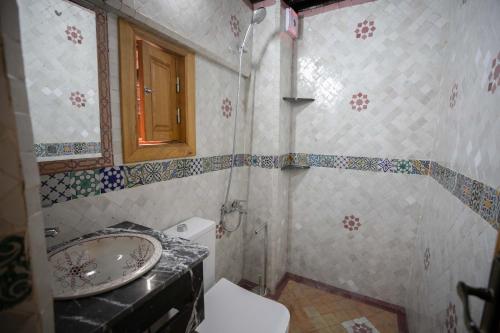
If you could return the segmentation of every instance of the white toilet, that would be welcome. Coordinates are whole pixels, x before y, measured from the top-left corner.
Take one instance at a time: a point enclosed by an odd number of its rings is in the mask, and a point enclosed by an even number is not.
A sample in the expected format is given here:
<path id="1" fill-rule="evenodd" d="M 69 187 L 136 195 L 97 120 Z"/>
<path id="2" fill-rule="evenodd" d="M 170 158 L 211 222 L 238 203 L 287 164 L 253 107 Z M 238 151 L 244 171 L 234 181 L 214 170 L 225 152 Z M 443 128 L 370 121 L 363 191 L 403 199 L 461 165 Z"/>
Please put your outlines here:
<path id="1" fill-rule="evenodd" d="M 205 320 L 197 327 L 197 332 L 202 333 L 287 333 L 290 316 L 288 309 L 281 304 L 248 291 L 223 278 L 214 285 L 215 275 L 215 222 L 197 217 L 193 217 L 181 223 L 186 225 L 186 227 L 175 226 L 165 231 L 166 235 L 181 237 L 208 247 L 210 253 L 203 263 L 204 284 L 205 292 Z"/>

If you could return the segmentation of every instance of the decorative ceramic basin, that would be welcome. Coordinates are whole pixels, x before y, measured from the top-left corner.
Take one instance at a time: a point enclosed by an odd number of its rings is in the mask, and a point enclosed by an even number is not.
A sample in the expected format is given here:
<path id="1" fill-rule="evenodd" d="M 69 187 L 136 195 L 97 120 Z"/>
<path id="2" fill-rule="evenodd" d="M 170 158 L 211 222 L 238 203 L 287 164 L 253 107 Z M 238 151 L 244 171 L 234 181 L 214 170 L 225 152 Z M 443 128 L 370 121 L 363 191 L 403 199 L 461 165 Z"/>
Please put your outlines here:
<path id="1" fill-rule="evenodd" d="M 153 237 L 141 234 L 125 233 L 104 235 L 85 239 L 49 253 L 49 261 L 52 265 L 53 295 L 55 299 L 72 299 L 94 295 L 115 289 L 128 283 L 141 276 L 154 266 L 160 258 L 162 253 L 161 243 Z"/>

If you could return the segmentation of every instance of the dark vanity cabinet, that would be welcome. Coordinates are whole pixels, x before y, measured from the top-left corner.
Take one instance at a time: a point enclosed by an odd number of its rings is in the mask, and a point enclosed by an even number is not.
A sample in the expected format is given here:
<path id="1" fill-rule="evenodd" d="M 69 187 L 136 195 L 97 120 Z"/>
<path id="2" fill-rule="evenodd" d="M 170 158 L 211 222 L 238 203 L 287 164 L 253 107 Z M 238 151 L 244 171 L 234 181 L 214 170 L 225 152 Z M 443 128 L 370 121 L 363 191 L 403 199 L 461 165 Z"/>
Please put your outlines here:
<path id="1" fill-rule="evenodd" d="M 202 263 L 200 263 L 190 272 L 186 273 L 163 290 L 159 292 L 152 298 L 143 304 L 137 307 L 127 316 L 113 324 L 109 324 L 109 331 L 118 332 L 137 332 L 166 333 L 193 332 L 204 317 L 203 298 L 203 274 Z"/>
<path id="2" fill-rule="evenodd" d="M 181 239 L 168 237 L 162 233 L 131 222 L 122 223 L 82 237 L 78 239 L 93 237 L 97 235 L 128 232 L 141 233 L 155 237 L 161 242 L 163 250 L 162 256 L 156 265 L 148 272 L 139 278 L 123 286 L 108 292 L 93 296 L 70 300 L 54 301 L 55 330 L 62 333 L 97 332 L 109 332 L 188 333 L 194 332 L 197 326 L 204 318 L 203 260 L 208 256 L 207 248 Z M 56 249 L 66 243 L 57 246 L 50 250 Z"/>

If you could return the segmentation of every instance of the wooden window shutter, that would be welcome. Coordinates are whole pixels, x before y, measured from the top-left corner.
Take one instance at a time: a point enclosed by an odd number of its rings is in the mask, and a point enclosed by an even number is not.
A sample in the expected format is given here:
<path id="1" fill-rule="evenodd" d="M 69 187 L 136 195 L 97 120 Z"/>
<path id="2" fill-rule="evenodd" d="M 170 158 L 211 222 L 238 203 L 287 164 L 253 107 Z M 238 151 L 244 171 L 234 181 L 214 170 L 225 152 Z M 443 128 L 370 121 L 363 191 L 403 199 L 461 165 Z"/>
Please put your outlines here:
<path id="1" fill-rule="evenodd" d="M 180 137 L 180 127 L 178 121 L 177 109 L 178 109 L 176 85 L 177 81 L 176 56 L 151 45 L 144 41 L 138 41 L 139 53 L 140 58 L 143 82 L 142 83 L 144 95 L 144 111 L 145 141 L 159 141 L 164 142 L 179 141 Z"/>

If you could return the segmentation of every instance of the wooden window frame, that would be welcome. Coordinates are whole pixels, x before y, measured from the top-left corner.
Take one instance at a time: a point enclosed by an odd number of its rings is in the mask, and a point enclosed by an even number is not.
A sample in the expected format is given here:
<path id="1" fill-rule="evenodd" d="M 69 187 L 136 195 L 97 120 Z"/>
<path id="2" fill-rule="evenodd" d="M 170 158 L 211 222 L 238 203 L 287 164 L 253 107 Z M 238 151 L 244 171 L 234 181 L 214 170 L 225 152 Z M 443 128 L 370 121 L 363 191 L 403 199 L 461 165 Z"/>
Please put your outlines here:
<path id="1" fill-rule="evenodd" d="M 44 175 L 65 172 L 76 171 L 108 167 L 113 166 L 112 131 L 110 103 L 110 91 L 108 61 L 108 41 L 107 18 L 107 13 L 100 8 L 84 1 L 76 0 L 69 0 L 72 2 L 96 13 L 97 62 L 99 95 L 99 111 L 100 125 L 101 147 L 101 157 L 59 160 L 38 162 L 39 174 Z"/>
<path id="2" fill-rule="evenodd" d="M 192 156 L 196 155 L 195 112 L 195 56 L 193 52 L 183 47 L 158 37 L 147 31 L 123 19 L 119 19 L 119 48 L 120 70 L 120 92 L 123 156 L 124 163 L 130 163 Z M 181 90 L 184 89 L 184 100 L 181 104 L 181 117 L 185 122 L 183 127 L 185 142 L 175 143 L 165 143 L 146 145 L 139 145 L 137 110 L 137 95 L 136 52 L 136 38 L 145 40 L 165 50 L 176 54 L 184 58 L 184 65 L 180 71 L 184 77 L 181 81 Z"/>

